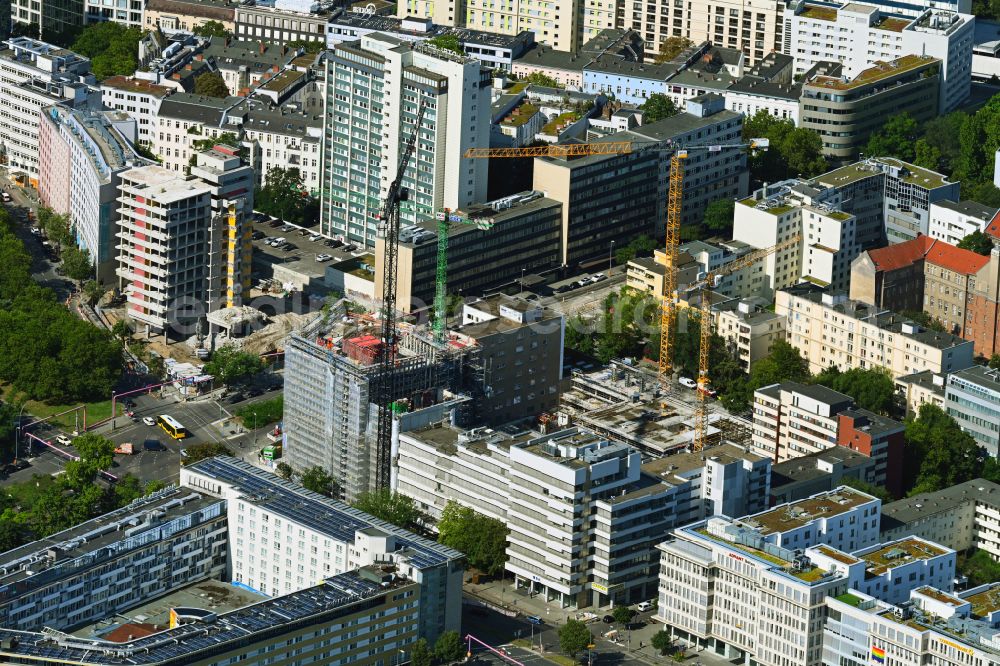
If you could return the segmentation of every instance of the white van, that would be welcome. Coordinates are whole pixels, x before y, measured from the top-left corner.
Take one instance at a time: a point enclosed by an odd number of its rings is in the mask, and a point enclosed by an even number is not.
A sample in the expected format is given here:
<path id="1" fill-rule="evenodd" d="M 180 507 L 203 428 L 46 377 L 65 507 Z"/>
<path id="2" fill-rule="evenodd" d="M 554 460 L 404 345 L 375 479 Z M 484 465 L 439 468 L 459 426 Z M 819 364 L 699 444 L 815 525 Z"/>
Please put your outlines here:
<path id="1" fill-rule="evenodd" d="M 637 610 L 640 612 L 645 612 L 653 609 L 653 603 L 650 601 L 645 601 L 637 604 Z"/>

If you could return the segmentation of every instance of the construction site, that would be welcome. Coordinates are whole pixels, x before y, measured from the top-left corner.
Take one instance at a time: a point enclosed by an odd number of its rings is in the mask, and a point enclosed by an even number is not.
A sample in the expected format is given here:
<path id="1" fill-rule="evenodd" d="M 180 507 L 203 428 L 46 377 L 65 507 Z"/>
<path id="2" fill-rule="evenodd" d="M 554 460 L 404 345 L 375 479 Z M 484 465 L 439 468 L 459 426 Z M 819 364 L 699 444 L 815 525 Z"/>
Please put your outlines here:
<path id="1" fill-rule="evenodd" d="M 561 397 L 560 411 L 571 417 L 572 421 L 612 440 L 632 445 L 649 456 L 664 456 L 693 449 L 696 435 L 695 413 L 698 404 L 685 402 L 679 395 L 666 393 L 656 373 L 613 360 L 608 368 L 589 372 L 575 371 Z M 712 403 L 707 409 L 705 429 L 705 448 L 726 442 L 748 447 L 751 437 L 751 422 L 733 415 Z"/>

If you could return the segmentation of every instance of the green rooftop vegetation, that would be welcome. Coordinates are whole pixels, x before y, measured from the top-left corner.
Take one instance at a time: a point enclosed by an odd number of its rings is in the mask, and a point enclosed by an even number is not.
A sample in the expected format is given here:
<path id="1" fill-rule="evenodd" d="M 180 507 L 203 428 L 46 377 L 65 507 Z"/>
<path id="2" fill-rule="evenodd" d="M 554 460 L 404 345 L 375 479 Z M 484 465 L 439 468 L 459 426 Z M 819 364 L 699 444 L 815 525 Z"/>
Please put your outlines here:
<path id="1" fill-rule="evenodd" d="M 878 29 L 896 32 L 901 32 L 910 22 L 910 20 L 893 17 L 884 17 L 874 26 Z"/>
<path id="2" fill-rule="evenodd" d="M 803 12 L 799 15 L 806 18 L 829 21 L 836 21 L 837 17 L 837 10 L 833 8 L 810 5 L 807 5 Z"/>
<path id="3" fill-rule="evenodd" d="M 529 83 L 525 81 L 520 81 L 512 85 L 507 92 L 509 94 L 518 94 L 524 91 L 528 87 Z"/>
<path id="4" fill-rule="evenodd" d="M 784 205 L 779 205 L 766 210 L 771 214 L 777 216 L 792 210 L 794 206 Z"/>
<path id="5" fill-rule="evenodd" d="M 826 571 L 817 567 L 813 567 L 806 570 L 792 571 L 794 570 L 786 570 L 787 573 L 798 579 L 808 583 L 817 582 L 827 573 Z"/>
<path id="6" fill-rule="evenodd" d="M 516 127 L 526 124 L 535 114 L 539 112 L 539 107 L 529 103 L 524 103 L 512 111 L 502 122 L 502 124 Z"/>
<path id="7" fill-rule="evenodd" d="M 790 562 L 786 560 L 749 546 L 722 540 L 708 532 L 706 528 L 697 529 L 696 532 L 716 541 L 723 543 L 735 549 L 764 560 L 783 568 L 789 567 Z"/>
<path id="8" fill-rule="evenodd" d="M 846 213 L 839 211 L 834 211 L 828 214 L 828 216 L 836 220 L 841 221 L 849 219 L 850 215 Z"/>
<path id="9" fill-rule="evenodd" d="M 849 593 L 844 593 L 834 598 L 843 603 L 848 604 L 854 607 L 859 607 L 863 600 L 859 597 L 848 592 Z"/>
<path id="10" fill-rule="evenodd" d="M 580 113 L 573 111 L 569 111 L 561 114 L 549 122 L 543 127 L 541 132 L 544 134 L 556 135 L 562 127 L 577 121 L 581 117 Z"/>
<path id="11" fill-rule="evenodd" d="M 754 207 L 758 200 L 753 197 L 749 197 L 739 201 L 742 204 L 750 207 Z"/>
<path id="12" fill-rule="evenodd" d="M 823 76 L 817 77 L 809 84 L 812 86 L 840 90 L 846 90 L 878 82 L 925 66 L 935 61 L 934 57 L 915 55 L 904 55 L 890 63 L 878 61 L 871 67 L 861 72 L 853 79 L 847 82 L 835 77 Z"/>

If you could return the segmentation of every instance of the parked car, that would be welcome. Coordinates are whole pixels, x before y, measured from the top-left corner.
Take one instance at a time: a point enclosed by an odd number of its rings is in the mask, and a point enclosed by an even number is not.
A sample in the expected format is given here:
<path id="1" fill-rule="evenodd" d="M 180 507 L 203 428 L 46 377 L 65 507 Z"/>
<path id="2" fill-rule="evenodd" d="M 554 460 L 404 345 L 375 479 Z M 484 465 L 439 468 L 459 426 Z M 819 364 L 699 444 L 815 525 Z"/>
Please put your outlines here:
<path id="1" fill-rule="evenodd" d="M 332 255 L 327 254 L 323 253 L 324 254 L 317 254 L 316 257 L 316 261 L 321 263 L 324 262 L 329 261 L 333 258 Z"/>
<path id="2" fill-rule="evenodd" d="M 342 249 L 346 252 L 352 252 L 356 250 L 357 246 L 353 244 L 345 244 Z"/>
<path id="3" fill-rule="evenodd" d="M 685 377 L 681 377 L 678 381 L 682 386 L 692 389 L 697 389 L 697 382 L 690 378 Z"/>
<path id="4" fill-rule="evenodd" d="M 12 201 L 12 199 L 10 195 L 6 192 L 2 192 L 1 194 L 0 192 L 0 197 L 2 197 L 3 202 L 8 203 Z"/>
<path id="5" fill-rule="evenodd" d="M 281 227 L 281 231 L 286 233 L 291 231 L 294 229 L 293 225 L 285 224 Z"/>
<path id="6" fill-rule="evenodd" d="M 161 451 L 165 449 L 163 445 L 159 440 L 154 438 L 144 440 L 142 448 L 146 451 Z"/>
<path id="7" fill-rule="evenodd" d="M 591 276 L 586 275 L 577 280 L 576 284 L 581 287 L 585 286 L 591 283 Z"/>
<path id="8" fill-rule="evenodd" d="M 325 242 L 330 247 L 335 248 L 340 247 L 344 245 L 343 241 L 339 239 L 330 239 Z"/>
<path id="9" fill-rule="evenodd" d="M 603 622 L 606 624 L 613 624 L 615 620 L 614 621 L 614 617 L 611 615 L 605 615 L 603 618 Z"/>
<path id="10" fill-rule="evenodd" d="M 315 242 L 321 240 L 322 238 L 321 234 L 314 232 L 310 232 L 309 239 L 311 241 Z"/>
<path id="11" fill-rule="evenodd" d="M 260 240 L 264 238 L 265 238 L 265 234 L 263 232 L 259 231 L 256 231 L 252 232 L 251 236 L 253 240 Z"/>
<path id="12" fill-rule="evenodd" d="M 528 623 L 535 625 L 544 625 L 544 620 L 537 616 L 528 616 L 526 619 Z"/>
<path id="13" fill-rule="evenodd" d="M 650 601 L 640 602 L 637 606 L 637 610 L 640 612 L 645 612 L 653 609 L 653 603 Z"/>
<path id="14" fill-rule="evenodd" d="M 247 392 L 248 397 L 256 397 L 262 395 L 264 392 L 262 388 L 256 387 L 251 387 Z"/>
<path id="15" fill-rule="evenodd" d="M 268 226 L 271 228 L 277 228 L 281 226 L 282 226 L 281 220 L 273 219 L 268 222 Z"/>
<path id="16" fill-rule="evenodd" d="M 297 246 L 289 242 L 286 242 L 278 247 L 281 249 L 287 251 L 293 251 L 297 249 Z"/>
<path id="17" fill-rule="evenodd" d="M 607 279 L 607 275 L 603 273 L 597 273 L 591 277 L 590 282 L 593 283 L 597 283 Z"/>
<path id="18" fill-rule="evenodd" d="M 224 400 L 228 404 L 234 404 L 238 402 L 242 401 L 246 398 L 242 393 L 237 392 L 230 395 Z"/>

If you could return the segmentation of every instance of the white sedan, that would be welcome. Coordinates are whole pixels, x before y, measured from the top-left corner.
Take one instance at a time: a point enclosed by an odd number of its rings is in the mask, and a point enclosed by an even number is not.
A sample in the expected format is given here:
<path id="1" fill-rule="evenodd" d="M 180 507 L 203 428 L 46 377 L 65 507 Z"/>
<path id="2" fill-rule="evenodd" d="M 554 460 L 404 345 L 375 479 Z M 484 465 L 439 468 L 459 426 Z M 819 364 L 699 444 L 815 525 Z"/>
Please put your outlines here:
<path id="1" fill-rule="evenodd" d="M 151 417 L 146 416 L 142 420 L 142 421 L 145 425 L 150 426 L 154 426 L 156 425 L 156 421 Z"/>

